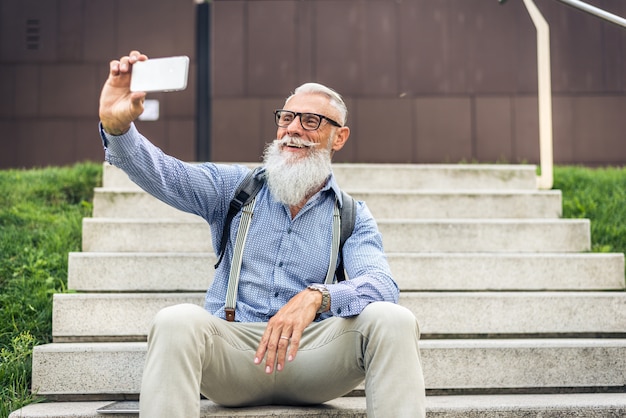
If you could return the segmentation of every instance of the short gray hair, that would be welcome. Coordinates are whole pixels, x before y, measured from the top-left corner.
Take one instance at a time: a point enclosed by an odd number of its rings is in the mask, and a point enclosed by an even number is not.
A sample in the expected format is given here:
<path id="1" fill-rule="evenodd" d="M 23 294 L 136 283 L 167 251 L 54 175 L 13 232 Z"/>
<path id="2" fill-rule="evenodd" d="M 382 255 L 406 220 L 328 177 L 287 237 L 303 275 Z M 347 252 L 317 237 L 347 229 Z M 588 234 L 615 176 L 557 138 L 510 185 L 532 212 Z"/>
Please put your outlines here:
<path id="1" fill-rule="evenodd" d="M 293 94 L 288 97 L 285 103 L 289 101 L 294 96 L 298 94 L 320 94 L 325 96 L 330 100 L 330 104 L 339 111 L 341 119 L 342 126 L 346 125 L 348 113 L 347 107 L 341 95 L 334 90 L 321 84 L 309 82 L 301 85 L 294 90 Z"/>

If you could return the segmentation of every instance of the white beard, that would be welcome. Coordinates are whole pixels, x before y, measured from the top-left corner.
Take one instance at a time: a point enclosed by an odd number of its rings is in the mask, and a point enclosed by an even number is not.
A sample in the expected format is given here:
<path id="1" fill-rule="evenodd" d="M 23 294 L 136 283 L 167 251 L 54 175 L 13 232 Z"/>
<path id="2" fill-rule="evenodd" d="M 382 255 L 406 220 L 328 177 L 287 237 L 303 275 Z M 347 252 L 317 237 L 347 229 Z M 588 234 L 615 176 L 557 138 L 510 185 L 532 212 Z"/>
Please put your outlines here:
<path id="1" fill-rule="evenodd" d="M 315 149 L 316 144 L 296 138 L 285 137 L 281 140 L 275 140 L 266 147 L 263 158 L 266 169 L 266 178 L 269 189 L 275 199 L 284 204 L 291 206 L 297 206 L 312 195 L 316 190 L 322 187 L 331 173 L 331 158 L 329 149 Z M 308 155 L 302 157 L 289 155 L 281 152 L 281 145 L 287 143 L 304 144 L 308 150 Z"/>

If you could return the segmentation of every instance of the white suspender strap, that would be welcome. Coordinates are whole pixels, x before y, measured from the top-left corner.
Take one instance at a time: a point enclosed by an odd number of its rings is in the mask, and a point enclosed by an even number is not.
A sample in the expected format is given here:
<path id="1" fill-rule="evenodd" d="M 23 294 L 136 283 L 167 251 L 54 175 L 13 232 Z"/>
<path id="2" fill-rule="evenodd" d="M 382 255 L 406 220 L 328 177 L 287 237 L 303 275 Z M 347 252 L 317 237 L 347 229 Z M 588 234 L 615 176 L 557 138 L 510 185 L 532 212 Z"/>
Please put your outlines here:
<path id="1" fill-rule="evenodd" d="M 228 286 L 227 290 L 225 310 L 226 320 L 232 323 L 235 319 L 235 309 L 237 297 L 239 279 L 241 267 L 243 251 L 253 213 L 256 197 L 253 200 L 242 208 L 242 214 L 238 228 L 234 251 L 231 263 Z"/>
<path id="2" fill-rule="evenodd" d="M 325 281 L 324 284 L 332 284 L 334 279 L 335 272 L 337 264 L 338 255 L 340 242 L 340 233 L 341 219 L 338 201 L 336 200 L 334 207 L 333 219 L 332 240 L 330 258 L 329 264 Z"/>

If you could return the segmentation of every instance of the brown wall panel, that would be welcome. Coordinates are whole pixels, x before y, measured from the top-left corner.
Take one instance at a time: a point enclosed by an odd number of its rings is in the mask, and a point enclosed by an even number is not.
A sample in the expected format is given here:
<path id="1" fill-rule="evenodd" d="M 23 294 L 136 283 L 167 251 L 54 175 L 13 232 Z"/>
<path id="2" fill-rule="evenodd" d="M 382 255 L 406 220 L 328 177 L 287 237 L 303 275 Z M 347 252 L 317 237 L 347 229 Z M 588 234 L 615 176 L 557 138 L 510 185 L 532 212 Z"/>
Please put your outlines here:
<path id="1" fill-rule="evenodd" d="M 518 70 L 517 53 L 515 41 L 517 37 L 516 30 L 516 17 L 512 9 L 505 9 L 486 2 L 455 1 L 450 3 L 451 13 L 456 19 L 449 20 L 450 28 L 450 38 L 457 40 L 450 45 L 450 54 L 454 57 L 451 62 L 457 73 L 463 73 L 464 88 L 460 82 L 458 93 L 502 93 L 516 90 L 516 74 Z"/>
<path id="2" fill-rule="evenodd" d="M 566 92 L 581 92 L 600 91 L 604 90 L 604 80 L 602 68 L 603 58 L 602 42 L 603 23 L 599 20 L 555 2 L 551 5 L 546 4 L 546 17 L 551 23 L 551 48 L 553 69 L 552 86 L 555 93 Z"/>
<path id="3" fill-rule="evenodd" d="M 40 115 L 44 117 L 54 116 L 59 117 L 93 116 L 98 114 L 98 103 L 97 99 L 101 86 L 101 81 L 97 79 L 97 67 L 90 65 L 69 65 L 62 64 L 58 65 L 41 67 L 41 83 L 39 100 L 40 102 Z"/>
<path id="4" fill-rule="evenodd" d="M 7 61 L 34 62 L 54 62 L 57 58 L 58 36 L 58 14 L 57 1 L 29 0 L 3 0 L 0 4 L 1 9 L 0 16 L 2 20 L 0 24 L 0 57 Z"/>
<path id="5" fill-rule="evenodd" d="M 398 46 L 401 52 L 399 59 L 399 89 L 402 94 L 411 95 L 418 92 L 422 94 L 437 94 L 446 93 L 451 90 L 450 67 L 448 63 L 450 39 L 447 30 L 447 9 L 443 1 L 433 2 L 429 0 L 416 0 L 409 2 L 403 2 L 399 4 L 399 33 Z"/>
<path id="6" fill-rule="evenodd" d="M 155 145 L 160 148 L 167 153 L 169 152 L 168 147 L 168 122 L 162 119 L 155 121 L 137 121 L 136 126 L 143 135 L 147 138 Z"/>
<path id="7" fill-rule="evenodd" d="M 194 55 L 195 29 L 195 4 L 191 1 L 116 0 L 119 2 L 116 23 L 113 28 L 107 29 L 109 31 L 117 29 L 117 48 L 118 54 L 126 54 L 133 49 L 138 49 L 152 57 L 160 57 L 174 55 Z"/>
<path id="8" fill-rule="evenodd" d="M 17 150 L 18 146 L 17 123 L 12 121 L 2 120 L 0 118 L 0 132 L 3 132 L 0 136 L 0 167 L 13 167 L 20 166 L 17 163 Z"/>
<path id="9" fill-rule="evenodd" d="M 0 80 L 4 80 L 0 84 L 0 118 L 13 118 L 15 115 L 16 83 L 16 71 L 15 66 L 5 65 L 0 65 Z"/>
<path id="10" fill-rule="evenodd" d="M 212 23 L 213 27 L 213 56 L 214 61 L 212 85 L 214 97 L 226 97 L 233 96 L 240 97 L 245 95 L 246 77 L 245 39 L 246 1 L 224 1 L 214 2 Z"/>
<path id="11" fill-rule="evenodd" d="M 396 2 L 363 2 L 364 14 L 362 25 L 362 32 L 360 37 L 358 50 L 361 56 L 362 80 L 360 95 L 373 96 L 397 96 L 398 88 L 398 47 L 397 31 L 398 23 Z"/>
<path id="12" fill-rule="evenodd" d="M 248 22 L 246 58 L 248 71 L 247 84 L 247 94 L 258 97 L 274 95 L 278 92 L 291 91 L 296 83 L 298 48 L 301 48 L 296 29 L 298 23 L 297 2 L 293 1 L 275 0 L 277 1 L 249 2 L 247 16 Z"/>
<path id="13" fill-rule="evenodd" d="M 170 154 L 184 161 L 195 161 L 195 121 L 190 119 L 176 119 L 170 121 L 167 126 L 168 132 L 168 144 L 167 149 Z"/>
<path id="14" fill-rule="evenodd" d="M 352 119 L 354 126 L 352 133 L 356 149 L 356 161 L 372 163 L 407 162 L 411 162 L 413 153 L 413 145 L 412 136 L 413 128 L 412 124 L 413 112 L 410 100 L 396 99 L 359 99 L 356 104 Z"/>
<path id="15" fill-rule="evenodd" d="M 576 125 L 573 97 L 569 96 L 558 96 L 553 98 L 552 102 L 553 106 L 553 141 L 554 159 L 555 163 L 568 164 L 576 161 L 577 149 L 576 151 L 575 134 Z"/>
<path id="16" fill-rule="evenodd" d="M 230 161 L 234 162 L 249 161 L 257 161 L 264 148 L 264 140 L 259 137 L 262 116 L 261 101 L 257 99 L 221 99 L 215 101 L 213 117 L 214 123 L 212 130 L 212 158 L 216 161 Z"/>
<path id="17" fill-rule="evenodd" d="M 337 89 L 348 102 L 352 137 L 334 161 L 427 162 L 488 161 L 539 162 L 535 30 L 522 1 L 509 1 L 504 5 L 482 0 L 215 0 L 212 4 L 213 157 L 227 161 L 258 160 L 265 144 L 276 135 L 271 110 L 283 106 L 284 98 L 301 82 L 318 81 Z M 13 130 L 13 147 L 4 146 L 0 166 L 55 164 L 74 158 L 103 158 L 96 129 L 98 95 L 108 73 L 108 62 L 137 47 L 152 57 L 185 54 L 192 60 L 187 91 L 148 95 L 160 101 L 161 113 L 158 122 L 138 122 L 141 129 L 166 151 L 191 160 L 195 151 L 195 3 L 173 0 L 1 0 L 0 9 L 0 124 Z M 551 25 L 554 132 L 554 156 L 557 163 L 626 164 L 624 101 L 626 97 L 626 30 L 551 0 L 535 0 Z M 626 2 L 613 0 L 587 0 L 622 16 L 626 16 Z M 27 30 L 33 31 L 36 41 L 27 42 Z M 97 142 L 78 142 L 94 134 Z M 50 146 L 65 146 L 64 153 Z M 68 129 L 60 133 L 50 127 Z"/>
<path id="18" fill-rule="evenodd" d="M 58 0 L 58 37 L 57 56 L 59 60 L 76 62 L 82 60 L 83 45 L 83 30 L 84 0 Z"/>
<path id="19" fill-rule="evenodd" d="M 315 38 L 313 42 L 313 50 L 315 55 L 314 64 L 314 80 L 332 87 L 345 96 L 357 96 L 361 94 L 363 85 L 360 41 L 363 29 L 362 23 L 364 18 L 363 13 L 362 2 L 352 1 L 323 1 L 316 2 L 315 27 Z"/>
<path id="20" fill-rule="evenodd" d="M 624 120 L 626 116 L 626 98 L 621 97 L 579 97 L 574 99 L 574 132 L 576 155 L 576 160 L 591 164 L 612 163 L 620 163 L 626 160 L 626 149 L 623 144 L 626 137 Z"/>
<path id="21" fill-rule="evenodd" d="M 536 96 L 518 96 L 513 99 L 513 105 L 514 109 L 513 116 L 513 124 L 514 146 L 512 154 L 512 162 L 517 163 L 539 163 L 539 133 L 538 110 L 538 101 Z"/>
<path id="22" fill-rule="evenodd" d="M 75 135 L 73 122 L 61 119 L 33 119 L 31 120 L 23 120 L 18 123 L 17 139 L 18 143 L 17 148 L 17 158 L 19 162 L 18 166 L 38 166 L 61 165 L 73 163 L 76 159 L 75 146 Z"/>
<path id="23" fill-rule="evenodd" d="M 514 156 L 513 149 L 512 103 L 510 97 L 476 97 L 475 102 L 476 146 L 476 160 L 483 162 L 502 162 L 511 163 Z"/>
<path id="24" fill-rule="evenodd" d="M 97 115 L 94 115 L 90 118 L 74 119 L 73 126 L 74 139 L 73 143 L 74 161 L 99 161 L 104 159 L 104 153 L 102 141 L 98 129 L 98 120 Z"/>
<path id="25" fill-rule="evenodd" d="M 420 98 L 415 100 L 416 144 L 413 162 L 426 163 L 447 162 L 456 162 L 464 159 L 469 160 L 473 158 L 472 147 L 472 106 L 470 98 L 454 97 L 446 98 L 433 97 L 429 98 Z"/>
<path id="26" fill-rule="evenodd" d="M 260 139 L 265 144 L 276 139 L 277 129 L 275 122 L 273 111 L 284 107 L 287 96 L 291 94 L 291 91 L 285 93 L 285 97 L 277 97 L 260 100 L 260 114 L 259 118 L 260 124 Z"/>
<path id="27" fill-rule="evenodd" d="M 15 79 L 15 89 L 16 93 L 14 97 L 14 105 L 15 115 L 17 118 L 28 117 L 34 117 L 40 115 L 42 100 L 42 96 L 49 93 L 42 89 L 41 76 L 41 67 L 33 64 L 28 65 L 19 65 L 15 66 L 16 70 Z"/>
<path id="28" fill-rule="evenodd" d="M 86 62 L 90 62 L 107 63 L 111 60 L 118 57 L 123 52 L 117 46 L 117 30 L 111 22 L 117 22 L 118 5 L 118 1 L 114 0 L 90 0 L 83 3 L 83 12 L 80 20 L 83 26 L 82 43 L 82 59 Z"/>

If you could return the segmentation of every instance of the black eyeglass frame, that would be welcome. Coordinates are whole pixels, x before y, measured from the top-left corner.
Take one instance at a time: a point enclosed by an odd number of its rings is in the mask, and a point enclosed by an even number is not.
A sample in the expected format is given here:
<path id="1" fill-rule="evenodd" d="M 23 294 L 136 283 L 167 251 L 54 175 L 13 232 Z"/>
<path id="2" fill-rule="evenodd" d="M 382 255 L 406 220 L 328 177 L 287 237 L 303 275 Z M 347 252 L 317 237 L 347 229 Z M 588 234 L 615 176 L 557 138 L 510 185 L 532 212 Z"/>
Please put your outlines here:
<path id="1" fill-rule="evenodd" d="M 283 112 L 291 114 L 294 116 L 294 119 L 299 117 L 302 128 L 307 131 L 314 131 L 318 129 L 321 125 L 323 120 L 325 120 L 332 125 L 336 127 L 342 127 L 342 125 L 330 118 L 326 116 L 320 114 L 308 112 L 295 112 L 284 109 L 274 109 L 275 121 L 276 125 L 281 128 L 285 128 L 290 125 L 281 126 L 279 123 L 280 113 Z M 306 128 L 302 122 L 302 115 L 313 115 L 319 117 L 320 121 L 317 127 L 313 129 Z"/>

